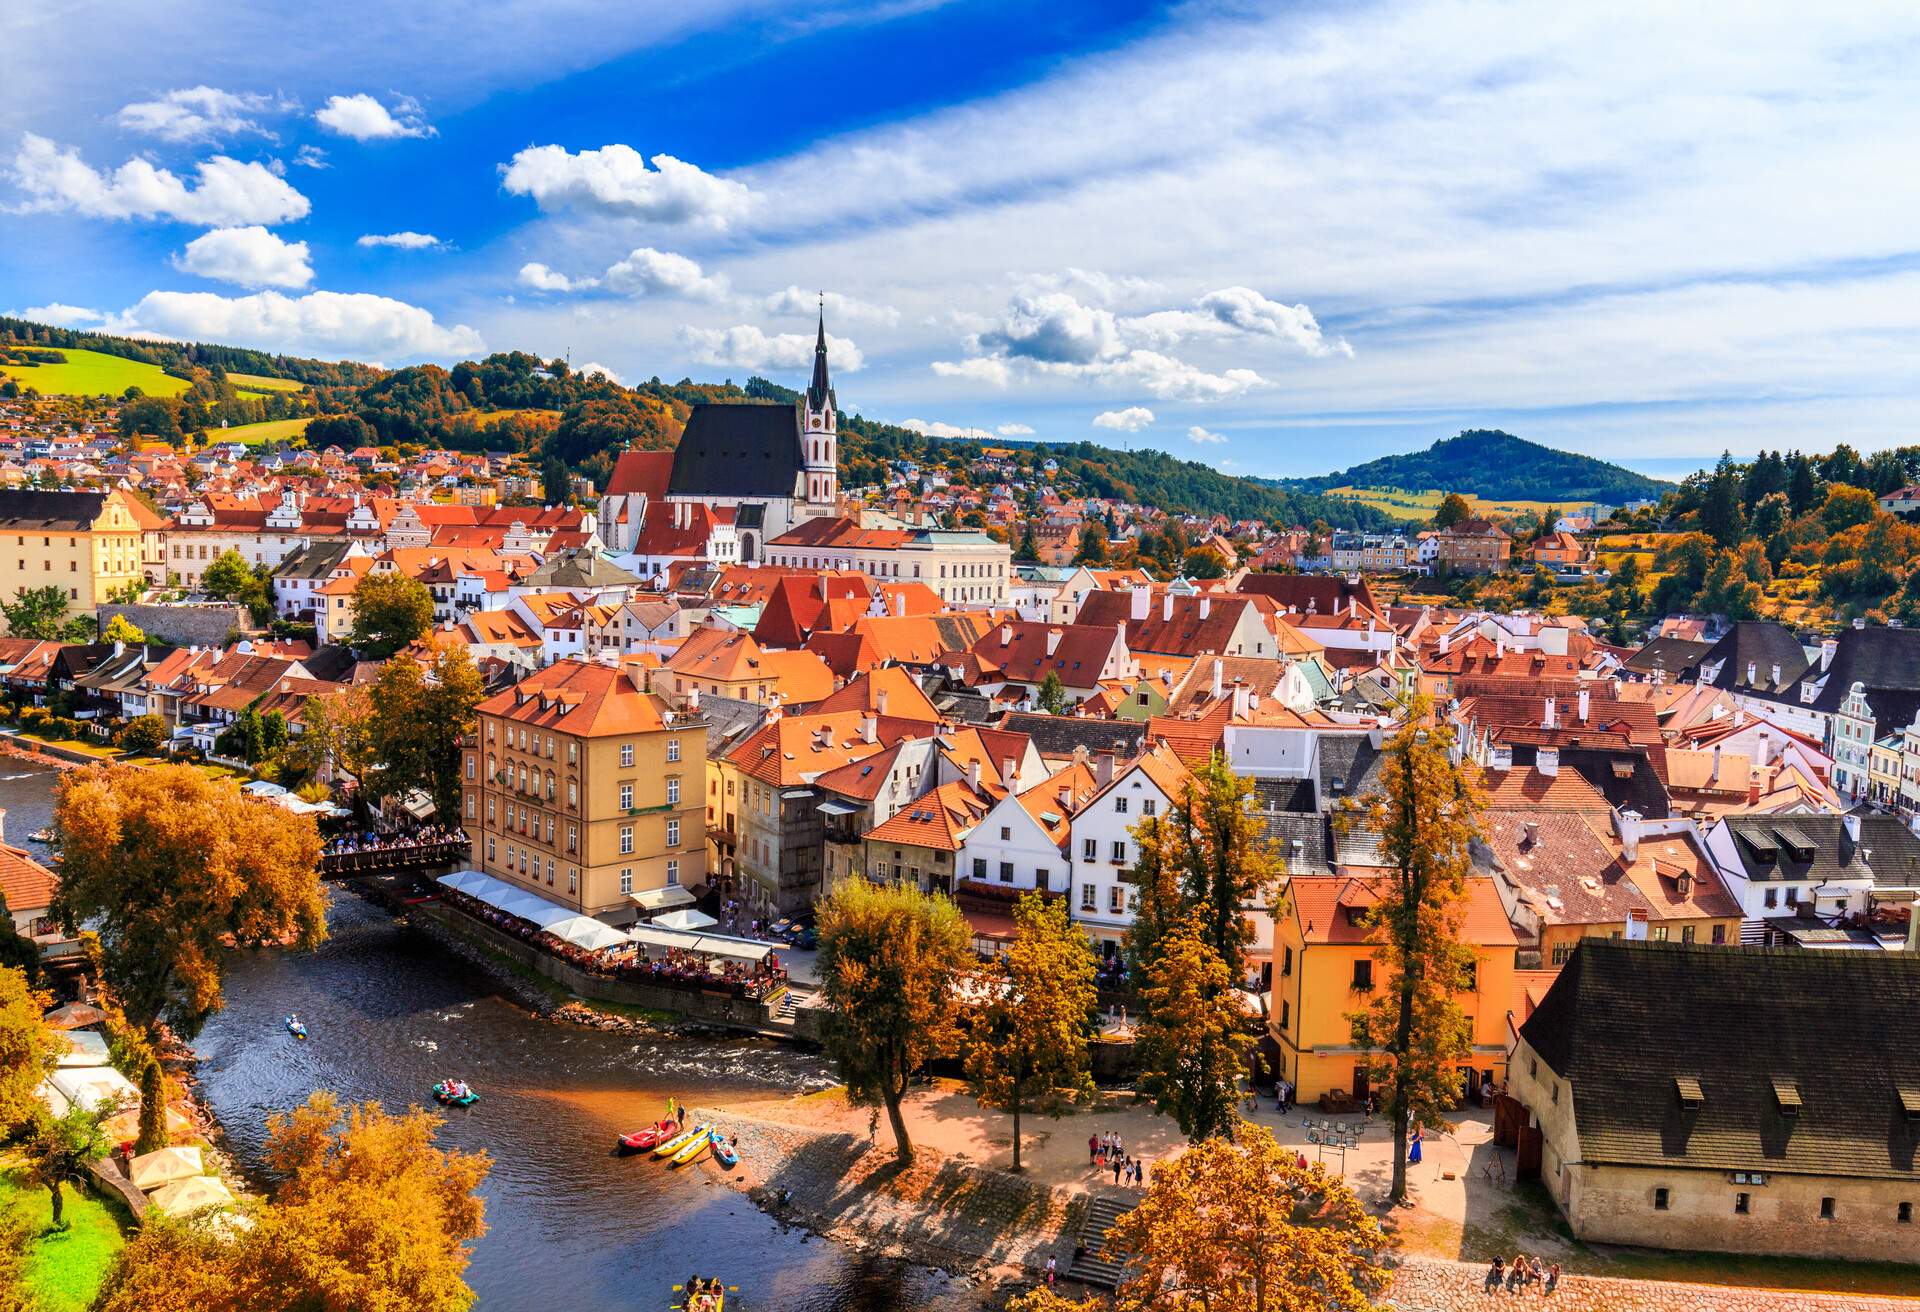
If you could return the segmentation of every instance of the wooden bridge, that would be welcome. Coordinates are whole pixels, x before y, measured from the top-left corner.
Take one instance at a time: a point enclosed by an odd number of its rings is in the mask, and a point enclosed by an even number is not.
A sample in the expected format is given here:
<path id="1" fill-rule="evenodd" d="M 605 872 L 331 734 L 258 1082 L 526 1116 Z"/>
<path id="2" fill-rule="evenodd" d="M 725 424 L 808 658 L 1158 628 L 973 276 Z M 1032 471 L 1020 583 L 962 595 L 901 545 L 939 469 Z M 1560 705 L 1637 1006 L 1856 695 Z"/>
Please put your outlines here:
<path id="1" fill-rule="evenodd" d="M 423 873 L 437 868 L 454 869 L 471 863 L 471 848 L 465 840 L 449 840 L 430 844 L 402 844 L 323 854 L 320 864 L 321 878 L 330 880 L 393 874 L 406 872 Z"/>

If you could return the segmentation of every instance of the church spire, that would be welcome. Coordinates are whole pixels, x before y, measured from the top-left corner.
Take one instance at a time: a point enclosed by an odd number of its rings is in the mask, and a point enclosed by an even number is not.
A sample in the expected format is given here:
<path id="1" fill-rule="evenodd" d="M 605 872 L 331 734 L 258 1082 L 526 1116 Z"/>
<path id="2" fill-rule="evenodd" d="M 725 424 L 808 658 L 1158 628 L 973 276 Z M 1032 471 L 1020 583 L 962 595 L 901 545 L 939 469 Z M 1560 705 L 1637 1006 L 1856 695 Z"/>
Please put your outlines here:
<path id="1" fill-rule="evenodd" d="M 827 358 L 827 342 L 824 326 L 824 293 L 821 297 L 815 359 L 811 383 L 807 395 L 808 410 L 817 413 L 823 412 L 830 408 L 832 397 Z"/>

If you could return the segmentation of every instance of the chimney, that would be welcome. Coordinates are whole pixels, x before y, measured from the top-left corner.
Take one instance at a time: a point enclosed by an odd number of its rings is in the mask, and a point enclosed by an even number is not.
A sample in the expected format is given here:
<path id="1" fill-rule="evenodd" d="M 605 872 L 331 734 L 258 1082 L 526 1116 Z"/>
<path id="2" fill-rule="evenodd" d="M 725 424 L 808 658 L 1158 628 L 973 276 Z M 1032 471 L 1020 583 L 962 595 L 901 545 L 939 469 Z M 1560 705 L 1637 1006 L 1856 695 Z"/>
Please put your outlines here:
<path id="1" fill-rule="evenodd" d="M 1017 790 L 1019 784 L 1016 761 L 1012 758 L 1004 758 L 1001 764 L 1001 774 L 1002 782 L 1010 789 Z"/>
<path id="2" fill-rule="evenodd" d="M 1223 694 L 1223 663 L 1216 657 L 1212 663 L 1211 695 L 1213 699 L 1218 700 Z"/>
<path id="3" fill-rule="evenodd" d="M 1556 728 L 1556 699 L 1552 696 L 1547 696 L 1544 701 L 1542 727 L 1549 730 Z"/>
<path id="4" fill-rule="evenodd" d="M 1103 787 L 1110 783 L 1113 777 L 1115 764 L 1114 754 L 1110 751 L 1102 751 L 1094 760 L 1094 773 L 1097 786 Z"/>
<path id="5" fill-rule="evenodd" d="M 1147 585 L 1137 584 L 1132 587 L 1130 594 L 1130 618 L 1136 621 L 1145 620 L 1150 613 L 1151 599 L 1150 589 Z"/>
<path id="6" fill-rule="evenodd" d="M 1497 772 L 1509 771 L 1513 768 L 1512 750 L 1511 745 L 1495 745 L 1491 750 L 1490 757 L 1490 769 Z"/>
<path id="7" fill-rule="evenodd" d="M 1072 764 L 1076 766 L 1087 766 L 1090 758 L 1089 750 L 1084 744 L 1075 744 L 1072 755 Z"/>
<path id="8" fill-rule="evenodd" d="M 878 689 L 875 694 L 875 709 L 878 715 L 883 716 L 887 714 L 888 706 L 888 692 L 884 689 Z"/>
<path id="9" fill-rule="evenodd" d="M 1527 820 L 1520 823 L 1520 851 L 1529 852 L 1540 845 L 1540 822 L 1536 820 Z"/>
<path id="10" fill-rule="evenodd" d="M 1236 679 L 1232 688 L 1232 718 L 1239 719 L 1247 717 L 1251 713 L 1253 699 L 1252 690 L 1241 680 Z"/>
<path id="11" fill-rule="evenodd" d="M 1162 623 L 1171 622 L 1173 616 L 1174 600 L 1172 593 L 1163 594 L 1162 615 Z"/>
<path id="12" fill-rule="evenodd" d="M 1199 618 L 1203 620 L 1207 619 L 1210 613 L 1210 596 L 1202 595 L 1199 600 Z"/>
<path id="13" fill-rule="evenodd" d="M 1062 635 L 1061 630 L 1056 627 L 1050 627 L 1047 632 L 1046 647 L 1046 654 L 1050 656 L 1054 655 L 1059 647 Z"/>
<path id="14" fill-rule="evenodd" d="M 1630 810 L 1619 813 L 1618 826 L 1623 855 L 1626 862 L 1631 864 L 1637 861 L 1638 847 L 1641 834 L 1641 818 L 1637 812 Z"/>
<path id="15" fill-rule="evenodd" d="M 860 738 L 869 745 L 877 742 L 877 719 L 872 713 L 862 717 L 860 724 Z"/>
<path id="16" fill-rule="evenodd" d="M 5 842 L 4 831 L 4 821 L 6 812 L 4 808 L 0 808 L 0 842 Z"/>
<path id="17" fill-rule="evenodd" d="M 978 791 L 980 787 L 981 775 L 981 763 L 977 757 L 969 760 L 967 774 L 969 785 L 973 790 Z"/>
<path id="18" fill-rule="evenodd" d="M 1557 748 L 1542 747 L 1537 749 L 1536 762 L 1536 770 L 1541 774 L 1548 777 L 1557 777 L 1559 765 L 1559 753 Z"/>
<path id="19" fill-rule="evenodd" d="M 906 613 L 906 597 L 903 591 L 896 591 L 893 595 L 893 612 L 898 617 L 904 617 Z"/>
<path id="20" fill-rule="evenodd" d="M 1010 644 L 1012 636 L 1011 624 L 1002 624 L 1000 632 L 1000 641 L 1003 646 Z"/>
<path id="21" fill-rule="evenodd" d="M 1837 640 L 1829 638 L 1822 640 L 1820 654 L 1820 667 L 1823 673 L 1829 669 L 1837 652 Z"/>
<path id="22" fill-rule="evenodd" d="M 700 707 L 700 691 L 697 684 L 689 690 L 685 703 L 685 708 L 689 714 L 698 714 Z"/>
<path id="23" fill-rule="evenodd" d="M 1590 703 L 1590 695 L 1588 690 L 1583 689 L 1578 692 L 1577 704 L 1578 718 L 1583 724 L 1589 719 Z"/>
<path id="24" fill-rule="evenodd" d="M 1445 656 L 1449 653 L 1451 640 L 1451 634 L 1444 632 L 1440 635 L 1438 646 L 1438 651 L 1441 656 Z"/>

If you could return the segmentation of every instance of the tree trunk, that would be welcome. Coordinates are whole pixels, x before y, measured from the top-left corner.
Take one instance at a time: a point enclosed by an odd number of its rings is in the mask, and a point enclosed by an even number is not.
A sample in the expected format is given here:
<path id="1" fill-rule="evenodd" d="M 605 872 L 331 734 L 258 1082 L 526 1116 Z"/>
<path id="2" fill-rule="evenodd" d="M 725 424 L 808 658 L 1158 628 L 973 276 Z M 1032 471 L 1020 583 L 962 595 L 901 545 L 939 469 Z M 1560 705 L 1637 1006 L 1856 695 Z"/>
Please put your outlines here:
<path id="1" fill-rule="evenodd" d="M 897 1143 L 897 1161 L 902 1166 L 911 1165 L 914 1157 L 914 1149 L 908 1135 L 901 1106 L 902 1096 L 889 1091 L 885 1101 L 889 1120 Z"/>
<path id="2" fill-rule="evenodd" d="M 64 1228 L 63 1213 L 63 1192 L 61 1180 L 56 1176 L 48 1180 L 48 1186 L 51 1196 L 51 1210 L 52 1228 L 57 1230 Z"/>
<path id="3" fill-rule="evenodd" d="M 1394 1146 L 1393 1171 L 1389 1198 L 1392 1203 L 1405 1202 L 1407 1190 L 1408 1129 L 1410 1118 L 1408 1102 L 1410 1078 L 1406 1066 L 1412 1044 L 1413 1028 L 1414 976 L 1409 972 L 1403 972 L 1397 1033 L 1397 1050 L 1393 1084 Z"/>
<path id="4" fill-rule="evenodd" d="M 1012 1111 L 1013 1139 L 1013 1160 L 1012 1169 L 1015 1174 L 1022 1171 L 1021 1155 L 1020 1100 L 1016 1094 Z"/>

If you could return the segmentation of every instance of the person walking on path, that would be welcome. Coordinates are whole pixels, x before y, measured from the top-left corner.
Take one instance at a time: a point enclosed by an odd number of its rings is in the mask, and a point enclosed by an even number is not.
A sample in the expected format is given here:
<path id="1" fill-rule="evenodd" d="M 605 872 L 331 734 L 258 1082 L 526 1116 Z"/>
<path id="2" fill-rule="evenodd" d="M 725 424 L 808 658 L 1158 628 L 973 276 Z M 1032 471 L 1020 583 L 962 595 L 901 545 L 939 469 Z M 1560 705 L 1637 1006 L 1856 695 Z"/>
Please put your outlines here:
<path id="1" fill-rule="evenodd" d="M 1089 1163 L 1090 1167 L 1097 1165 L 1099 1146 L 1099 1139 L 1097 1134 L 1089 1134 Z"/>
<path id="2" fill-rule="evenodd" d="M 1116 1153 L 1113 1157 L 1112 1165 L 1113 1179 L 1114 1185 L 1117 1187 L 1119 1183 L 1122 1166 L 1121 1154 Z"/>

